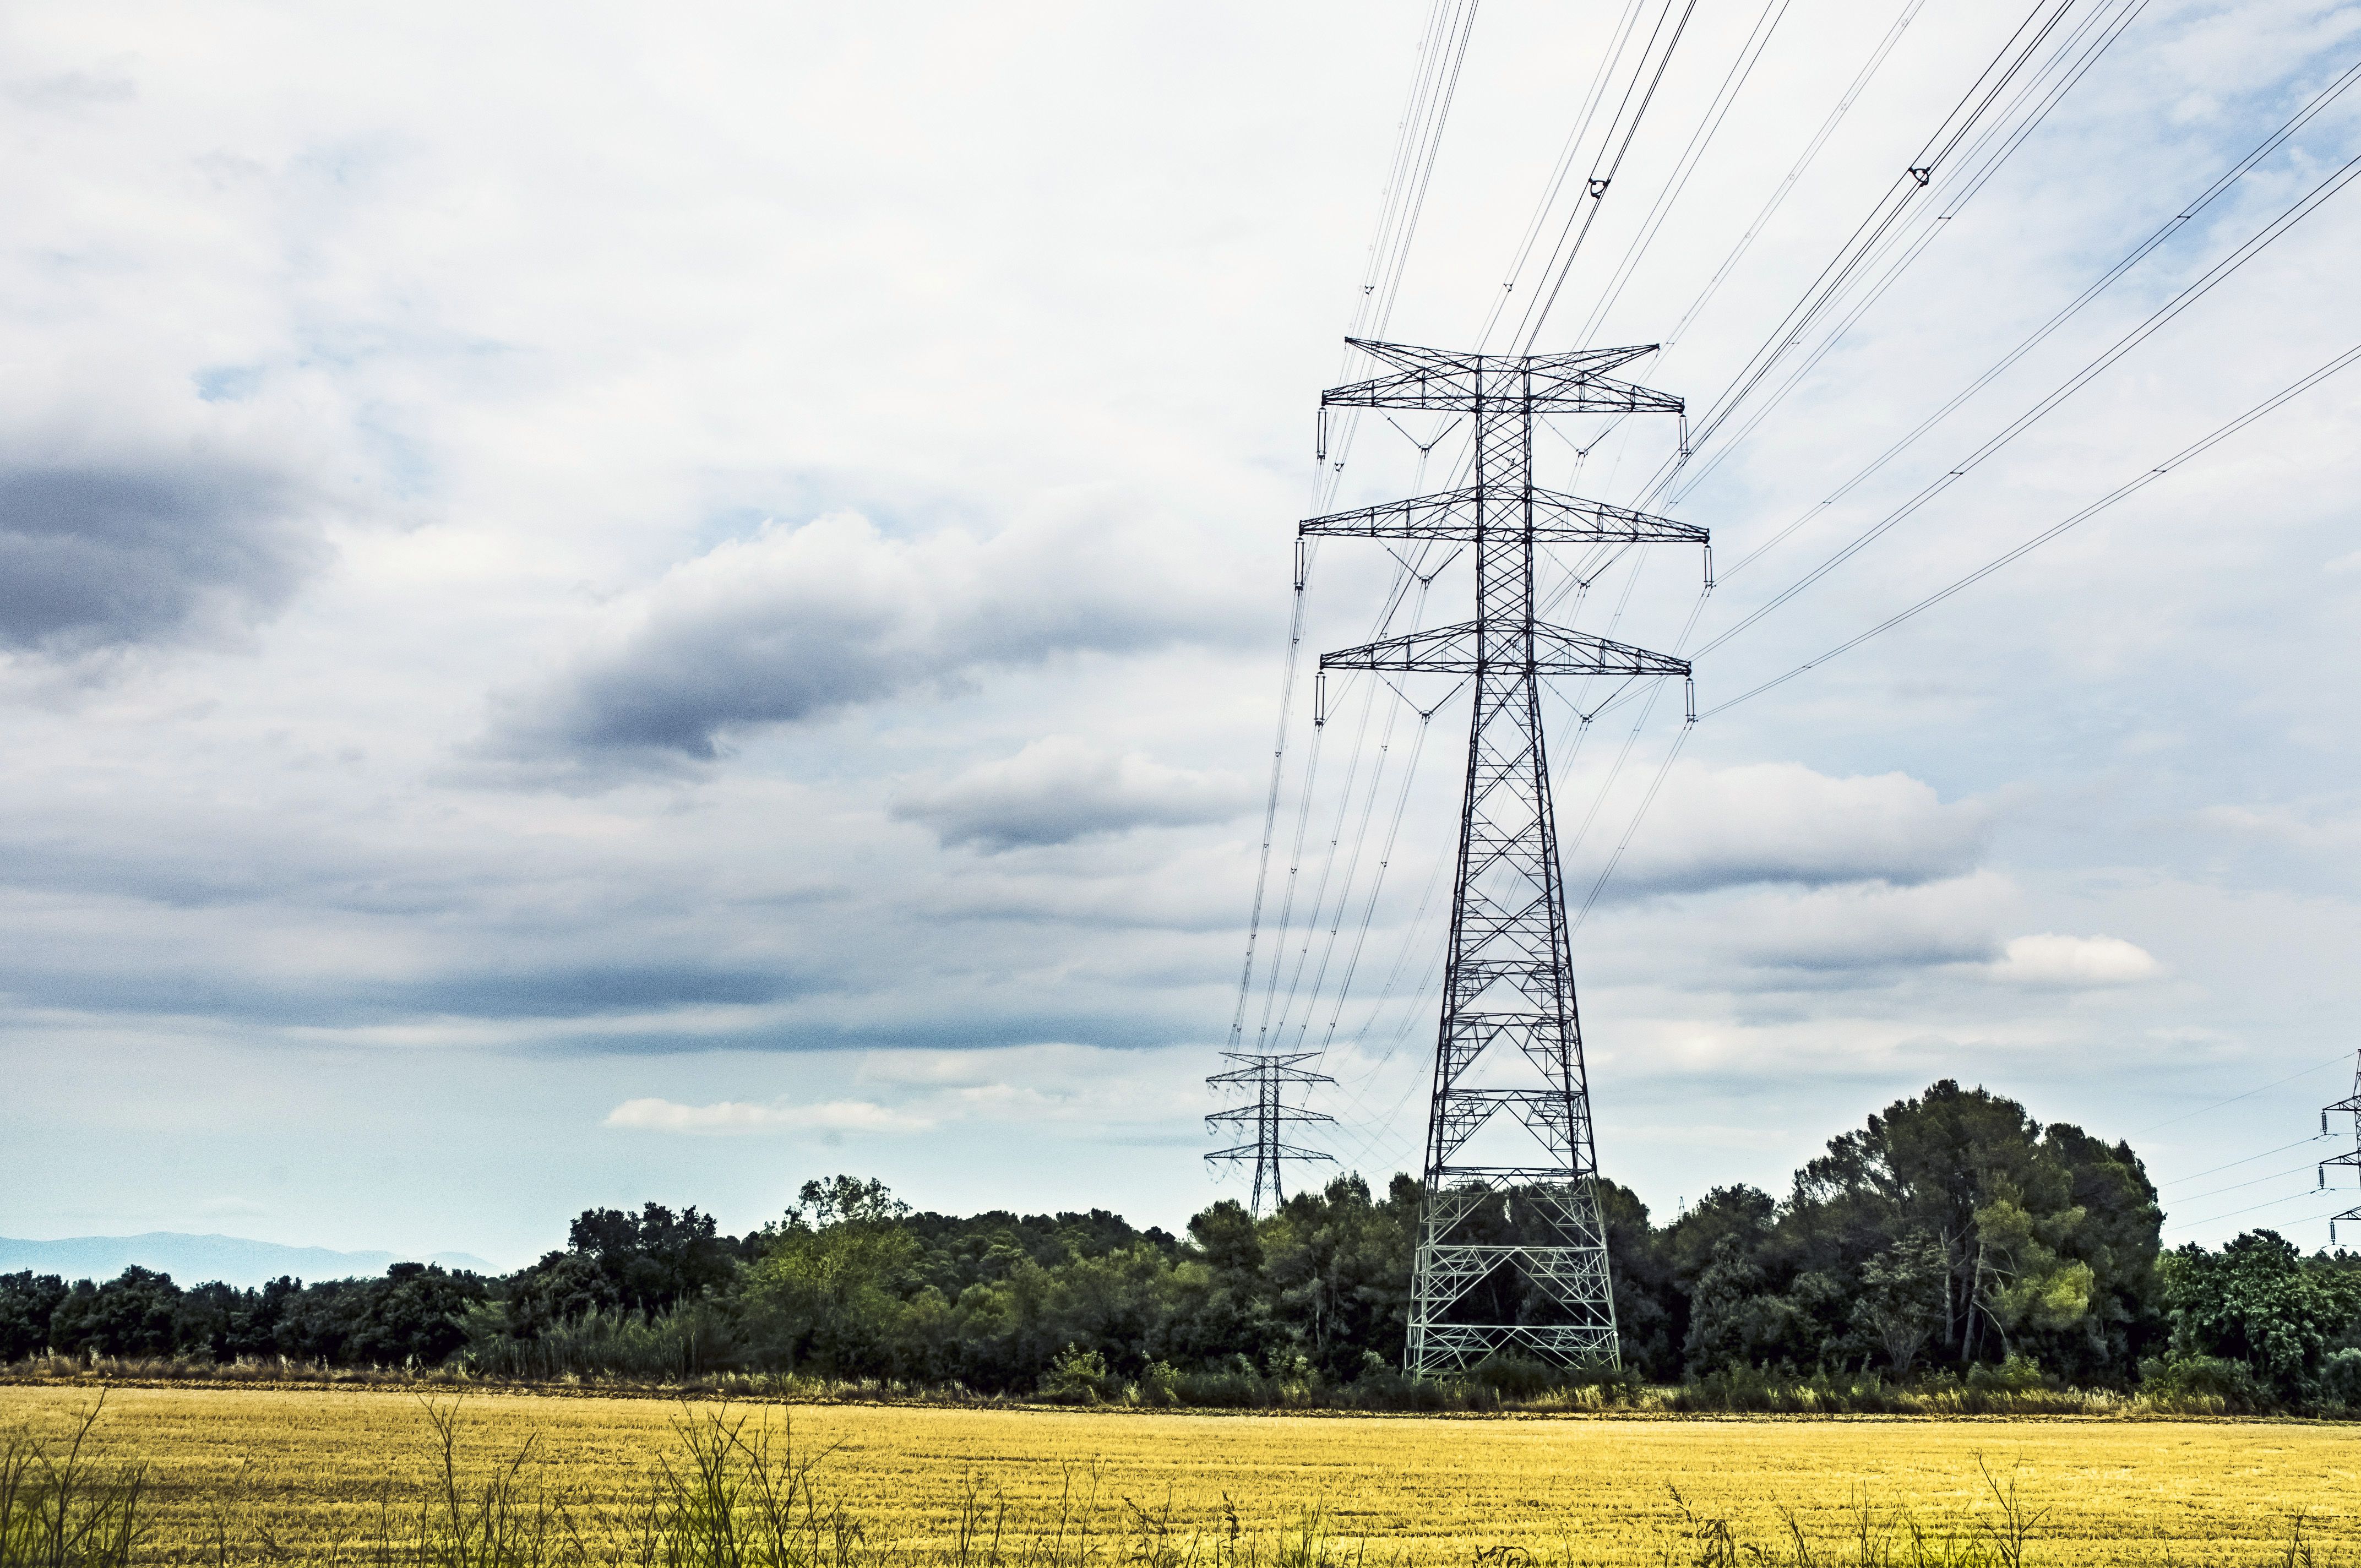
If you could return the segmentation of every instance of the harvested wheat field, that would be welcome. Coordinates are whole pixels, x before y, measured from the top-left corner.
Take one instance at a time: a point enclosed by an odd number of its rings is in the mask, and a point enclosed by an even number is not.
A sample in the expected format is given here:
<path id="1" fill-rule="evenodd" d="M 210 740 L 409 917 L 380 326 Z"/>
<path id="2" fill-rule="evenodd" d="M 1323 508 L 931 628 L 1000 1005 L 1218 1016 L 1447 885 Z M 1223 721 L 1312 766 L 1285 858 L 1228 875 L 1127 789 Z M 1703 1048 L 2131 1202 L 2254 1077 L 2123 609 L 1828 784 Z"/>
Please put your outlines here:
<path id="1" fill-rule="evenodd" d="M 2361 1563 L 2361 1428 L 2280 1423 L 2069 1420 L 1490 1419 L 1191 1415 L 855 1406 L 734 1407 L 725 1413 L 750 1442 L 767 1427 L 774 1459 L 811 1464 L 813 1559 L 1021 1563 L 1521 1561 L 1618 1563 L 1778 1562 L 2045 1563 Z M 368 1561 L 359 1544 L 426 1510 L 478 1511 L 488 1484 L 533 1445 L 504 1503 L 518 1518 L 559 1504 L 577 1553 L 594 1561 L 664 1561 L 649 1544 L 647 1507 L 665 1472 L 691 1475 L 687 1436 L 714 1434 L 719 1407 L 638 1398 L 472 1394 L 456 1407 L 458 1503 L 434 1500 L 444 1460 L 434 1424 L 421 1397 L 389 1391 L 115 1388 L 92 1433 L 109 1460 L 143 1459 L 151 1468 L 147 1560 Z M 0 1387 L 0 1427 L 57 1439 L 98 1396 L 91 1388 Z"/>

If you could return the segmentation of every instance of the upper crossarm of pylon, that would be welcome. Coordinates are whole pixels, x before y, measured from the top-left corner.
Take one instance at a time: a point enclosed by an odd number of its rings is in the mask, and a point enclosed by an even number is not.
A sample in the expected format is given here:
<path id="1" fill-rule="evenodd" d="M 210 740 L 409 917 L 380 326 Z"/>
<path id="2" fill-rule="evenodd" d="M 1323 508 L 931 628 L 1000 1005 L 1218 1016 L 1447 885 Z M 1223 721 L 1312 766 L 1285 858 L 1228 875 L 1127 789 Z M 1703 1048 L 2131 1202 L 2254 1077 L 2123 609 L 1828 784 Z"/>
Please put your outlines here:
<path id="1" fill-rule="evenodd" d="M 1534 412 L 1681 412 L 1685 405 L 1679 398 L 1611 378 L 1605 373 L 1654 351 L 1655 345 L 1580 350 L 1545 356 L 1508 356 L 1446 352 L 1411 345 L 1347 338 L 1347 342 L 1394 373 L 1323 390 L 1322 406 L 1466 411 L 1480 406 L 1516 402 Z"/>
<path id="2" fill-rule="evenodd" d="M 1479 622 L 1466 623 L 1410 632 L 1323 655 L 1318 665 L 1323 670 L 1364 670 L 1469 674 L 1487 667 L 1520 667 L 1526 662 L 1521 638 L 1497 630 L 1488 646 Z M 1532 627 L 1532 668 L 1541 675 L 1688 675 L 1691 667 L 1686 661 L 1568 629 L 1537 623 Z"/>
<path id="3" fill-rule="evenodd" d="M 1479 488 L 1466 488 L 1306 519 L 1298 527 L 1304 536 L 1470 541 L 1477 537 Z M 1599 541 L 1708 543 L 1710 532 L 1703 527 L 1536 488 L 1531 492 L 1533 537 L 1540 544 Z M 1508 529 L 1515 502 L 1499 504 L 1491 528 Z"/>

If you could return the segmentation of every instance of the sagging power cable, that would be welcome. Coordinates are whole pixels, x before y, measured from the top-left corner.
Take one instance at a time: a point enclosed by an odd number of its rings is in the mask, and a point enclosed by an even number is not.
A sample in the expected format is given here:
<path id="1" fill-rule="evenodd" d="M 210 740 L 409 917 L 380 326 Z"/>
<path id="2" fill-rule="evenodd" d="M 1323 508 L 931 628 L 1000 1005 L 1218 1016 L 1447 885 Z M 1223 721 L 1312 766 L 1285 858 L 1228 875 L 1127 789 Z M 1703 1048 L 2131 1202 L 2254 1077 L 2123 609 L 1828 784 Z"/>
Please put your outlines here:
<path id="1" fill-rule="evenodd" d="M 1816 505 L 1719 574 L 1721 581 L 1732 579 L 1827 508 L 1839 503 L 2042 343 L 2207 209 L 2361 79 L 2361 62 L 2356 62 L 2173 215 L 2003 356 Z"/>
<path id="2" fill-rule="evenodd" d="M 2220 427 L 2056 524 L 1921 600 L 1824 653 L 1706 711 L 1700 718 L 1715 717 L 1820 666 L 1904 623 L 2036 550 L 2177 469 L 2361 358 L 2361 345 L 2356 345 Z"/>
<path id="3" fill-rule="evenodd" d="M 2136 326 L 1929 484 L 1802 576 L 1700 647 L 1700 656 L 1713 652 L 1793 598 L 1933 500 L 2153 335 L 2309 215 L 2361 173 L 2361 155 L 2357 155 Z"/>

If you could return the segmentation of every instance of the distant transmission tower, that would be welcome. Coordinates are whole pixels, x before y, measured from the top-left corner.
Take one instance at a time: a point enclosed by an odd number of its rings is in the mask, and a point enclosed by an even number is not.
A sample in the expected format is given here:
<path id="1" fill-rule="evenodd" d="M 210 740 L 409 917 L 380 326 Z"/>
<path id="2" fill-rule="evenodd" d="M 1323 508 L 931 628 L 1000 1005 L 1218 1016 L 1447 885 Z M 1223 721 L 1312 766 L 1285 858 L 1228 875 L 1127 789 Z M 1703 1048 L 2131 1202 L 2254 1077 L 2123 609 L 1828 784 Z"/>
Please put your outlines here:
<path id="1" fill-rule="evenodd" d="M 1471 487 L 1306 521 L 1301 534 L 1458 543 L 1473 547 L 1477 619 L 1461 624 L 1408 633 L 1322 657 L 1320 669 L 1441 673 L 1472 682 L 1474 705 L 1428 1135 L 1406 1367 L 1420 1377 L 1465 1367 L 1501 1350 L 1565 1365 L 1620 1362 L 1542 718 L 1543 679 L 1557 675 L 1688 676 L 1686 662 L 1536 620 L 1535 546 L 1708 543 L 1704 529 L 1548 491 L 1532 480 L 1533 421 L 1537 414 L 1683 412 L 1681 400 L 1607 376 L 1653 350 L 1643 346 L 1523 356 L 1461 354 L 1348 339 L 1394 373 L 1323 393 L 1322 407 L 1449 411 L 1472 417 L 1476 461 Z"/>
<path id="2" fill-rule="evenodd" d="M 2354 1151 L 2322 1162 L 2319 1174 L 2322 1190 L 2327 1189 L 2325 1172 L 2330 1166 L 2356 1168 L 2356 1175 L 2361 1175 L 2361 1050 L 2357 1050 L 2353 1092 L 2346 1098 L 2323 1108 L 2322 1118 L 2323 1136 L 2330 1135 L 2329 1119 L 2332 1114 L 2348 1113 L 2354 1117 Z M 2336 1245 L 2336 1225 L 2341 1223 L 2361 1223 L 2361 1204 L 2331 1217 L 2330 1223 L 2330 1244 Z"/>
<path id="3" fill-rule="evenodd" d="M 1288 1158 L 1332 1161 L 1332 1155 L 1286 1143 L 1282 1135 L 1287 1123 L 1328 1122 L 1334 1118 L 1289 1103 L 1287 1090 L 1333 1082 L 1333 1079 L 1302 1068 L 1300 1064 L 1319 1055 L 1315 1052 L 1274 1053 L 1224 1051 L 1224 1058 L 1243 1064 L 1234 1069 L 1209 1077 L 1209 1084 L 1251 1086 L 1253 1102 L 1207 1114 L 1208 1124 L 1253 1124 L 1255 1141 L 1206 1154 L 1207 1161 L 1253 1165 L 1253 1189 L 1248 1211 L 1257 1216 L 1263 1214 L 1266 1191 L 1274 1207 L 1286 1200 L 1281 1184 L 1281 1161 Z"/>

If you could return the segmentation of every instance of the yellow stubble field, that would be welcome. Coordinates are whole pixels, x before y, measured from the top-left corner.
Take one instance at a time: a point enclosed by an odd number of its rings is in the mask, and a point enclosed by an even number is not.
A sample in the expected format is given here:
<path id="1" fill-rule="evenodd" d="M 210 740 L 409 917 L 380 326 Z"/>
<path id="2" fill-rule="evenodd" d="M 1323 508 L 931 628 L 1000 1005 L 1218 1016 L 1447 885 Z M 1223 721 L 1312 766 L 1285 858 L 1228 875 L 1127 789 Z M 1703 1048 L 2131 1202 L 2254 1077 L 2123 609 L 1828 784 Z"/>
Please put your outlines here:
<path id="1" fill-rule="evenodd" d="M 1135 1502 L 1189 1529 L 1221 1530 L 1225 1497 L 1249 1530 L 1271 1538 L 1317 1508 L 1345 1560 L 1424 1563 L 1472 1563 L 1489 1548 L 1521 1547 L 1541 1563 L 1659 1563 L 1698 1560 L 1698 1521 L 1727 1520 L 1732 1539 L 1794 1560 L 1794 1521 L 1823 1561 L 1858 1561 L 1862 1510 L 1893 1563 L 1912 1562 L 1911 1541 L 1988 1542 L 2001 1514 L 1978 1460 L 2038 1515 L 2026 1563 L 2256 1563 L 2281 1562 L 2295 1515 L 2317 1563 L 2361 1563 L 2361 1427 L 2290 1423 L 2169 1421 L 1387 1417 L 1192 1414 L 840 1406 L 733 1408 L 821 1461 L 819 1485 L 895 1557 L 939 1557 L 965 1493 L 1005 1497 L 1014 1529 L 1089 1509 L 1104 1563 L 1131 1555 Z M 225 1516 L 298 1554 L 359 1532 L 383 1494 L 421 1495 L 441 1460 L 418 1395 L 340 1388 L 116 1388 L 108 1391 L 95 1434 L 108 1453 L 147 1460 L 154 1481 L 152 1556 L 192 1559 Z M 533 1486 L 566 1488 L 590 1515 L 644 1493 L 662 1454 L 678 1453 L 677 1422 L 714 1409 L 648 1398 L 480 1393 L 460 1404 L 462 1470 L 480 1476 L 533 1438 Z M 97 1396 L 93 1388 L 0 1387 L 0 1427 L 57 1435 Z"/>

